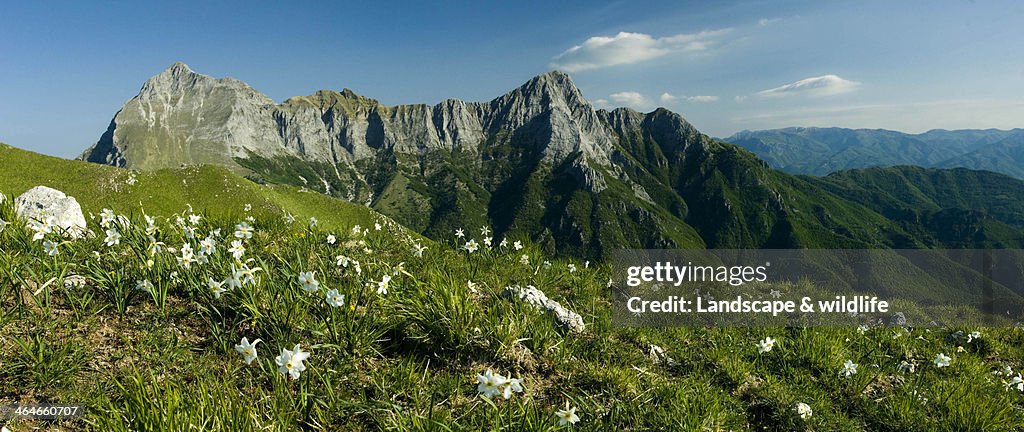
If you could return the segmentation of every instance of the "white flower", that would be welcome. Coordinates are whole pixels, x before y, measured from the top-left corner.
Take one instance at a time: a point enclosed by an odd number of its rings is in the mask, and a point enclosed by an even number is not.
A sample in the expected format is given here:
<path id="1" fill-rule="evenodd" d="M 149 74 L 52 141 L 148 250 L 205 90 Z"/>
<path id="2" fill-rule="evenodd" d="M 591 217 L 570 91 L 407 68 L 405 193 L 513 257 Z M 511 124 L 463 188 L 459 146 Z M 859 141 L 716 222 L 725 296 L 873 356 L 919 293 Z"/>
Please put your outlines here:
<path id="1" fill-rule="evenodd" d="M 350 264 L 351 260 L 349 257 L 343 255 L 340 255 L 336 256 L 336 262 L 338 266 L 342 267 L 346 267 Z"/>
<path id="2" fill-rule="evenodd" d="M 136 289 L 143 291 L 147 293 L 152 293 L 154 286 L 150 281 L 146 280 L 136 280 Z"/>
<path id="3" fill-rule="evenodd" d="M 251 204 L 246 203 L 244 207 L 244 211 L 247 213 L 251 211 L 252 207 Z"/>
<path id="4" fill-rule="evenodd" d="M 275 358 L 275 362 L 279 367 L 279 372 L 289 376 L 293 379 L 298 379 L 301 373 L 307 369 L 303 362 L 309 357 L 310 353 L 302 351 L 300 345 L 296 344 L 292 350 L 282 349 L 280 355 Z"/>
<path id="5" fill-rule="evenodd" d="M 2 219 L 0 219 L 0 233 L 2 233 L 9 224 L 9 223 L 5 221 Z"/>
<path id="6" fill-rule="evenodd" d="M 294 216 L 290 213 L 286 213 L 284 217 L 284 222 L 289 225 L 293 224 L 296 220 Z"/>
<path id="7" fill-rule="evenodd" d="M 914 373 L 916 370 L 916 366 L 912 363 L 908 362 L 904 360 L 898 365 L 898 369 L 900 372 L 907 373 Z"/>
<path id="8" fill-rule="evenodd" d="M 866 334 L 866 333 L 869 329 L 867 325 L 861 325 L 857 327 L 857 332 L 862 335 Z"/>
<path id="9" fill-rule="evenodd" d="M 422 257 L 424 252 L 427 250 L 427 247 L 420 245 L 422 244 L 416 243 L 413 247 L 413 256 L 418 257 Z"/>
<path id="10" fill-rule="evenodd" d="M 982 338 L 981 337 L 981 333 L 977 331 L 972 331 L 972 332 L 968 334 L 966 343 L 971 343 L 973 340 Z"/>
<path id="11" fill-rule="evenodd" d="M 506 383 L 506 378 L 498 374 L 495 374 L 489 369 L 482 374 L 477 375 L 478 386 L 477 389 L 482 396 L 489 398 L 493 398 L 503 393 L 502 388 Z"/>
<path id="12" fill-rule="evenodd" d="M 326 294 L 326 301 L 330 306 L 335 307 L 339 307 L 344 305 L 344 295 L 339 293 L 337 289 L 330 289 Z"/>
<path id="13" fill-rule="evenodd" d="M 235 344 L 235 349 L 238 353 L 242 355 L 246 364 L 251 364 L 253 360 L 257 359 L 257 353 L 256 346 L 262 339 L 257 339 L 250 343 L 247 338 L 248 337 L 243 337 L 239 344 Z"/>
<path id="14" fill-rule="evenodd" d="M 543 262 L 543 266 L 546 270 L 547 269 L 551 268 L 552 264 L 550 261 L 546 260 Z"/>
<path id="15" fill-rule="evenodd" d="M 216 240 L 211 236 L 209 236 L 199 242 L 199 254 L 209 256 L 213 255 L 216 249 Z"/>
<path id="16" fill-rule="evenodd" d="M 200 221 L 202 216 L 194 214 L 190 214 L 189 217 L 189 223 L 192 225 L 197 225 Z"/>
<path id="17" fill-rule="evenodd" d="M 505 238 L 503 238 L 499 245 L 499 246 L 503 248 L 507 247 L 508 243 L 508 240 Z"/>
<path id="18" fill-rule="evenodd" d="M 327 243 L 331 245 L 333 245 L 336 243 L 337 239 L 333 234 L 329 234 L 327 237 Z"/>
<path id="19" fill-rule="evenodd" d="M 251 239 L 253 234 L 253 227 L 246 222 L 241 222 L 235 226 L 234 237 L 241 239 Z"/>
<path id="20" fill-rule="evenodd" d="M 484 241 L 483 242 L 487 247 L 491 247 L 492 245 L 492 238 L 490 237 L 485 237 Z"/>
<path id="21" fill-rule="evenodd" d="M 388 293 L 389 285 L 391 278 L 392 277 L 388 275 L 383 275 L 381 281 L 377 282 L 377 293 L 381 295 L 385 295 Z"/>
<path id="22" fill-rule="evenodd" d="M 118 245 L 120 242 L 121 237 L 116 229 L 111 228 L 106 230 L 106 237 L 104 242 L 108 247 Z"/>
<path id="23" fill-rule="evenodd" d="M 53 228 L 56 224 L 56 219 L 52 217 L 46 217 L 41 220 L 36 220 L 29 223 L 30 227 L 35 233 L 32 239 L 34 241 L 42 240 L 47 234 L 51 233 Z"/>
<path id="24" fill-rule="evenodd" d="M 479 246 L 475 239 L 471 239 L 464 245 L 464 249 L 470 253 L 472 253 L 479 249 Z"/>
<path id="25" fill-rule="evenodd" d="M 848 359 L 844 363 L 841 373 L 848 377 L 856 374 L 859 365 L 855 363 Z"/>
<path id="26" fill-rule="evenodd" d="M 43 240 L 43 246 L 44 252 L 49 256 L 55 256 L 59 254 L 59 252 L 57 248 L 58 244 L 54 242 L 47 240 Z"/>
<path id="27" fill-rule="evenodd" d="M 520 258 L 520 263 L 523 265 L 529 265 L 529 257 L 527 254 L 523 254 Z"/>
<path id="28" fill-rule="evenodd" d="M 1015 387 L 1019 391 L 1024 392 L 1024 378 L 1022 378 L 1021 374 L 1017 374 L 1011 381 L 1005 383 L 1008 389 L 1011 389 Z"/>
<path id="29" fill-rule="evenodd" d="M 1007 365 L 1006 367 L 1005 365 L 1002 371 L 1002 374 L 1006 376 L 1011 376 L 1013 375 L 1013 371 L 1011 367 Z"/>
<path id="30" fill-rule="evenodd" d="M 382 229 L 382 225 L 379 223 L 375 223 L 375 230 L 380 231 Z"/>
<path id="31" fill-rule="evenodd" d="M 773 338 L 769 337 L 765 337 L 763 340 L 757 343 L 757 347 L 758 353 L 763 353 L 770 352 L 773 348 L 776 342 Z"/>
<path id="32" fill-rule="evenodd" d="M 576 407 L 571 407 L 567 401 L 564 409 L 561 409 L 555 412 L 555 415 L 558 419 L 558 425 L 563 426 L 569 424 L 573 424 L 578 423 L 580 419 L 576 413 Z"/>
<path id="33" fill-rule="evenodd" d="M 477 284 L 472 281 L 473 280 L 468 280 L 467 282 L 468 288 L 471 293 L 476 293 L 477 291 L 476 286 L 477 288 Z"/>
<path id="34" fill-rule="evenodd" d="M 103 208 L 100 214 L 101 219 L 100 223 L 101 227 L 105 228 L 109 228 L 115 219 L 116 217 L 113 211 L 109 209 Z"/>
<path id="35" fill-rule="evenodd" d="M 780 291 L 776 289 L 772 289 L 770 292 L 770 294 L 772 297 L 777 299 L 781 297 L 781 293 Z"/>
<path id="36" fill-rule="evenodd" d="M 802 402 L 798 402 L 794 409 L 798 416 L 802 419 L 807 419 L 811 417 L 813 413 L 811 407 L 807 404 Z"/>
<path id="37" fill-rule="evenodd" d="M 933 361 L 937 368 L 948 367 L 951 363 L 951 358 L 942 353 L 938 353 Z"/>
<path id="38" fill-rule="evenodd" d="M 456 228 L 455 234 L 457 238 L 464 238 L 465 236 L 464 230 L 462 228 L 458 228 L 457 230 Z"/>
<path id="39" fill-rule="evenodd" d="M 218 300 L 221 296 L 221 294 L 227 291 L 224 287 L 225 283 L 224 281 L 216 281 L 211 276 L 208 280 L 208 287 L 211 292 Z"/>
<path id="40" fill-rule="evenodd" d="M 490 228 L 486 226 L 484 226 L 480 228 L 480 232 L 482 236 L 486 236 L 490 234 Z"/>
<path id="41" fill-rule="evenodd" d="M 312 292 L 317 290 L 319 286 L 319 282 L 314 278 L 314 272 L 300 272 L 298 277 L 298 281 L 302 289 L 307 292 Z"/>
<path id="42" fill-rule="evenodd" d="M 312 227 L 314 227 L 318 226 L 318 222 L 317 218 L 313 217 L 310 217 L 309 221 L 309 225 Z"/>
<path id="43" fill-rule="evenodd" d="M 189 243 L 185 243 L 180 250 L 181 256 L 177 258 L 177 262 L 181 265 L 187 269 L 189 269 L 191 265 L 194 260 L 194 253 L 192 248 Z"/>
<path id="44" fill-rule="evenodd" d="M 577 270 L 577 268 L 575 264 L 571 263 L 569 264 L 568 265 L 568 269 L 570 273 L 575 273 Z"/>
<path id="45" fill-rule="evenodd" d="M 243 256 L 246 250 L 241 240 L 234 240 L 231 242 L 231 246 L 228 250 L 236 260 L 240 260 Z"/>
<path id="46" fill-rule="evenodd" d="M 517 240 L 513 244 L 514 249 L 518 251 L 523 249 L 524 246 L 523 246 L 522 242 Z"/>

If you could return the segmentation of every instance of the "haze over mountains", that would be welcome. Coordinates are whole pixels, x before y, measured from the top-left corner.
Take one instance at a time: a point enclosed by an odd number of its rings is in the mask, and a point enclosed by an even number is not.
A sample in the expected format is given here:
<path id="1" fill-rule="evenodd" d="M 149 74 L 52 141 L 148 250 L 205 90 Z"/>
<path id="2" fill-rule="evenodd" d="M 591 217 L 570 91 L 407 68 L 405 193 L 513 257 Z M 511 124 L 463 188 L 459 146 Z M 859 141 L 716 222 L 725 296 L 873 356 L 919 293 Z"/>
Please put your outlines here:
<path id="1" fill-rule="evenodd" d="M 774 167 L 795 174 L 826 175 L 833 172 L 847 169 L 904 165 L 943 168 L 959 167 L 997 172 L 1024 179 L 1024 129 L 1000 130 L 995 129 L 977 130 L 932 130 L 918 135 L 880 129 L 808 128 L 790 128 L 741 132 L 723 140 L 749 149 Z"/>
<path id="2" fill-rule="evenodd" d="M 673 248 L 709 247 L 720 248 L 1010 246 L 1022 244 L 1024 220 L 1016 207 L 997 213 L 989 191 L 1008 186 L 1021 190 L 1024 183 L 998 174 L 982 173 L 963 181 L 935 170 L 921 176 L 913 169 L 863 171 L 859 175 L 883 179 L 913 174 L 915 181 L 938 182 L 928 190 L 940 195 L 949 187 L 961 192 L 962 199 L 939 202 L 927 193 L 915 201 L 897 189 L 907 186 L 886 181 L 853 188 L 840 178 L 807 179 L 776 171 L 750 152 L 703 135 L 679 115 L 661 108 L 645 114 L 628 109 L 595 110 L 564 72 L 548 72 L 489 102 L 467 102 L 451 99 L 435 105 L 387 106 L 346 89 L 291 98 L 279 104 L 238 80 L 205 76 L 178 62 L 146 82 L 137 96 L 125 103 L 98 142 L 81 156 L 85 160 L 134 169 L 151 169 L 192 164 L 221 164 L 258 182 L 296 185 L 371 207 L 430 237 L 450 237 L 456 228 L 495 227 L 496 239 L 515 232 L 535 239 L 551 252 L 598 257 L 618 247 Z M 951 239 L 944 230 L 944 223 L 957 223 L 965 234 Z M 934 206 L 918 205 L 930 199 Z"/>

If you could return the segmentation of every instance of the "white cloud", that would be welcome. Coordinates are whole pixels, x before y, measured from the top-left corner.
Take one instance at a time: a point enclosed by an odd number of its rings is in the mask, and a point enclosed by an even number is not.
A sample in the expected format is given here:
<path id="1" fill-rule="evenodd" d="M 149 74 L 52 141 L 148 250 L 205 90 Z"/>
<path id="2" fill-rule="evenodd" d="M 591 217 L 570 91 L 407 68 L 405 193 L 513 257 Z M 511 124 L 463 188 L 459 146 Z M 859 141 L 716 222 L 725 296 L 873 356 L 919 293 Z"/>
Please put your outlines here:
<path id="1" fill-rule="evenodd" d="M 695 96 L 688 96 L 684 98 L 690 102 L 706 103 L 715 102 L 719 100 L 719 96 L 707 95 L 699 95 Z"/>
<path id="2" fill-rule="evenodd" d="M 833 74 L 807 78 L 781 86 L 757 92 L 756 95 L 763 97 L 780 97 L 798 94 L 804 94 L 812 96 L 830 96 L 850 92 L 860 85 L 859 82 L 847 80 Z"/>
<path id="3" fill-rule="evenodd" d="M 782 18 L 761 18 L 757 23 L 761 26 L 767 26 L 778 22 L 782 20 Z"/>
<path id="4" fill-rule="evenodd" d="M 661 102 L 665 103 L 669 103 L 677 100 L 679 98 L 678 97 L 666 92 L 662 94 L 661 94 L 659 98 Z"/>
<path id="5" fill-rule="evenodd" d="M 690 53 L 706 51 L 719 43 L 722 37 L 733 30 L 730 28 L 687 34 L 680 34 L 664 37 L 654 37 L 648 34 L 631 32 L 621 32 L 613 36 L 595 36 L 589 38 L 581 44 L 572 47 L 555 57 L 551 66 L 569 72 L 575 72 L 612 66 L 639 63 L 674 53 Z"/>
<path id="6" fill-rule="evenodd" d="M 650 101 L 644 96 L 641 93 L 633 91 L 626 91 L 622 92 L 614 93 L 608 96 L 612 101 L 632 108 L 639 109 L 645 108 L 650 106 Z"/>
<path id="7" fill-rule="evenodd" d="M 597 108 L 609 108 L 612 106 L 611 105 L 607 99 L 600 98 L 602 99 L 593 100 L 592 105 Z"/>

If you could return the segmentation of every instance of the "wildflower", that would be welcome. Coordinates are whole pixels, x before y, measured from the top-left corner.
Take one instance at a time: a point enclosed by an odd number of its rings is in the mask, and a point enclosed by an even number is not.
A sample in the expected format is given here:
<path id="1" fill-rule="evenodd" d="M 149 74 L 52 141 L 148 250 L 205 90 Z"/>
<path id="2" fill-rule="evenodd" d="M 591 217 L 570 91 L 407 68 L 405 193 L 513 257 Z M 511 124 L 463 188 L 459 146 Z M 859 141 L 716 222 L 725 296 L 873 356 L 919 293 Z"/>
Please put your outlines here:
<path id="1" fill-rule="evenodd" d="M 522 250 L 524 246 L 523 246 L 522 242 L 517 240 L 513 244 L 514 249 L 517 251 Z"/>
<path id="2" fill-rule="evenodd" d="M 859 365 L 855 363 L 848 359 L 844 363 L 841 373 L 848 377 L 857 374 L 857 369 Z"/>
<path id="3" fill-rule="evenodd" d="M 493 398 L 502 393 L 501 387 L 505 386 L 506 379 L 499 374 L 494 374 L 489 368 L 486 372 L 477 375 L 478 386 L 477 389 L 482 396 L 489 398 Z"/>
<path id="4" fill-rule="evenodd" d="M 422 244 L 416 243 L 413 247 L 413 256 L 416 257 L 422 257 L 424 252 L 427 250 L 427 247 L 420 245 Z"/>
<path id="5" fill-rule="evenodd" d="M 105 228 L 109 228 L 112 224 L 116 217 L 116 216 L 112 210 L 105 208 L 103 208 L 100 214 L 101 219 L 100 223 L 101 227 Z"/>
<path id="6" fill-rule="evenodd" d="M 772 289 L 770 292 L 770 294 L 772 297 L 777 299 L 781 297 L 781 293 L 780 291 L 776 289 Z"/>
<path id="7" fill-rule="evenodd" d="M 319 282 L 314 278 L 314 272 L 301 272 L 298 277 L 298 281 L 303 290 L 307 292 L 312 292 L 317 290 L 319 286 Z"/>
<path id="8" fill-rule="evenodd" d="M 503 238 L 499 245 L 502 248 L 504 248 L 508 246 L 508 240 Z"/>
<path id="9" fill-rule="evenodd" d="M 757 344 L 758 353 L 763 353 L 770 352 L 773 348 L 776 342 L 773 338 L 769 337 L 765 337 L 764 339 Z"/>
<path id="10" fill-rule="evenodd" d="M 194 214 L 190 214 L 189 217 L 189 223 L 192 225 L 197 225 L 200 221 L 202 216 Z"/>
<path id="11" fill-rule="evenodd" d="M 343 267 L 348 267 L 351 261 L 352 260 L 348 257 L 343 255 L 340 255 L 336 256 L 336 262 L 338 266 Z"/>
<path id="12" fill-rule="evenodd" d="M 458 228 L 457 230 L 456 228 L 455 234 L 457 238 L 464 238 L 465 236 L 464 230 L 462 228 Z"/>
<path id="13" fill-rule="evenodd" d="M 1013 371 L 1011 367 L 1009 366 L 1004 366 L 1003 371 L 1002 369 L 1002 374 L 1006 376 L 1011 376 L 1013 375 Z"/>
<path id="14" fill-rule="evenodd" d="M 290 225 L 294 223 L 296 219 L 295 218 L 291 213 L 286 213 L 285 217 L 284 215 L 284 220 L 286 224 Z"/>
<path id="15" fill-rule="evenodd" d="M 191 239 L 195 238 L 196 234 L 196 230 L 194 227 L 190 226 L 185 226 L 183 228 L 182 227 L 183 233 L 186 238 Z"/>
<path id="16" fill-rule="evenodd" d="M 309 221 L 309 225 L 312 227 L 314 227 L 318 226 L 318 222 L 317 218 L 313 217 L 310 217 Z"/>
<path id="17" fill-rule="evenodd" d="M 933 361 L 937 368 L 948 367 L 951 363 L 951 358 L 942 353 L 938 353 Z"/>
<path id="18" fill-rule="evenodd" d="M 520 258 L 520 263 L 523 265 L 529 265 L 529 255 L 525 254 L 523 254 Z"/>
<path id="19" fill-rule="evenodd" d="M 379 223 L 375 223 L 375 230 L 380 231 L 382 229 L 382 225 Z"/>
<path id="20" fill-rule="evenodd" d="M 1024 392 L 1024 378 L 1022 378 L 1021 374 L 1017 374 L 1011 381 L 1005 383 L 1007 389 L 1011 389 L 1015 387 L 1019 391 Z"/>
<path id="21" fill-rule="evenodd" d="M 262 339 L 257 339 L 250 343 L 247 338 L 248 337 L 243 337 L 239 344 L 235 344 L 235 349 L 238 353 L 242 355 L 246 364 L 251 364 L 253 360 L 257 359 L 257 353 L 256 346 Z"/>
<path id="22" fill-rule="evenodd" d="M 231 242 L 231 246 L 228 250 L 236 260 L 240 260 L 243 256 L 246 250 L 241 240 L 234 240 Z"/>
<path id="23" fill-rule="evenodd" d="M 146 280 L 136 280 L 136 289 L 151 294 L 154 288 L 154 286 L 150 281 Z"/>
<path id="24" fill-rule="evenodd" d="M 492 245 L 492 237 L 485 237 L 484 242 L 483 240 L 484 244 L 488 247 L 491 247 Z"/>
<path id="25" fill-rule="evenodd" d="M 477 284 L 472 281 L 473 280 L 468 280 L 467 282 L 468 288 L 471 293 L 476 293 L 477 291 L 476 286 L 477 288 Z"/>
<path id="26" fill-rule="evenodd" d="M 489 227 L 485 226 L 484 226 L 480 228 L 480 230 L 481 236 L 485 236 L 489 235 L 491 231 Z"/>
<path id="27" fill-rule="evenodd" d="M 577 270 L 576 264 L 570 263 L 567 267 L 570 273 L 575 273 Z"/>
<path id="28" fill-rule="evenodd" d="M 244 212 L 248 213 L 249 212 L 250 212 L 252 208 L 251 204 L 246 203 L 244 207 Z"/>
<path id="29" fill-rule="evenodd" d="M 58 244 L 48 240 L 44 240 L 43 243 L 43 248 L 45 253 L 49 256 L 55 256 L 59 254 L 57 247 Z"/>
<path id="30" fill-rule="evenodd" d="M 560 426 L 577 423 L 580 419 L 576 413 L 576 408 L 569 405 L 568 401 L 567 401 L 564 409 L 559 410 L 555 412 L 555 416 L 558 418 L 558 422 Z"/>
<path id="31" fill-rule="evenodd" d="M 469 241 L 464 245 L 464 249 L 470 253 L 472 253 L 479 249 L 479 246 L 475 239 L 472 239 Z"/>
<path id="32" fill-rule="evenodd" d="M 226 289 L 224 288 L 225 282 L 223 281 L 217 281 L 210 277 L 208 281 L 208 287 L 209 289 L 216 299 L 220 298 L 222 293 L 226 292 Z"/>
<path id="33" fill-rule="evenodd" d="M 104 243 L 109 247 L 117 245 L 120 243 L 121 236 L 116 229 L 111 228 L 106 230 L 106 237 Z"/>
<path id="34" fill-rule="evenodd" d="M 800 418 L 805 420 L 811 417 L 813 413 L 811 408 L 808 404 L 801 402 L 796 404 L 794 409 L 797 414 Z"/>
<path id="35" fill-rule="evenodd" d="M 552 264 L 550 261 L 546 260 L 543 263 L 543 267 L 546 269 L 550 269 L 552 265 Z"/>
<path id="36" fill-rule="evenodd" d="M 385 295 L 388 293 L 389 285 L 391 278 L 392 277 L 388 275 L 383 275 L 381 281 L 377 282 L 377 293 L 381 295 Z"/>
<path id="37" fill-rule="evenodd" d="M 216 249 L 216 240 L 211 236 L 209 236 L 199 242 L 199 254 L 209 256 L 213 255 Z"/>
<path id="38" fill-rule="evenodd" d="M 226 290 L 231 290 L 242 286 L 242 274 L 234 269 L 234 265 L 232 265 L 232 273 L 223 282 L 224 286 Z"/>
<path id="39" fill-rule="evenodd" d="M 130 186 L 132 186 L 136 184 L 137 183 L 137 179 L 133 173 L 126 181 L 126 183 Z"/>
<path id="40" fill-rule="evenodd" d="M 330 306 L 335 307 L 339 307 L 344 305 L 344 295 L 339 293 L 338 289 L 330 289 L 326 294 L 326 301 Z"/>
<path id="41" fill-rule="evenodd" d="M 333 245 L 336 243 L 337 239 L 333 234 L 329 234 L 327 237 L 327 243 L 331 245 Z"/>
<path id="42" fill-rule="evenodd" d="M 861 325 L 857 327 L 857 332 L 862 335 L 866 334 L 866 333 L 868 330 L 869 329 L 867 325 Z"/>
<path id="43" fill-rule="evenodd" d="M 301 372 L 305 371 L 306 367 L 303 362 L 309 357 L 310 353 L 302 351 L 300 345 L 296 344 L 292 350 L 282 349 L 280 355 L 275 358 L 275 362 L 279 367 L 279 372 L 289 376 L 293 379 L 299 379 Z"/>
<path id="44" fill-rule="evenodd" d="M 251 239 L 253 234 L 253 227 L 246 222 L 243 222 L 236 225 L 235 228 L 234 237 L 241 239 Z"/>
<path id="45" fill-rule="evenodd" d="M 4 229 L 10 224 L 2 219 L 0 219 L 0 232 L 1 234 L 4 230 Z"/>
<path id="46" fill-rule="evenodd" d="M 30 222 L 30 227 L 35 233 L 32 239 L 34 241 L 42 240 L 46 235 L 52 232 L 53 228 L 56 224 L 56 220 L 52 217 L 46 217 L 42 219 Z"/>
<path id="47" fill-rule="evenodd" d="M 971 343 L 973 340 L 982 338 L 981 337 L 981 333 L 978 331 L 974 331 L 970 333 L 969 333 L 967 337 L 967 343 Z"/>
<path id="48" fill-rule="evenodd" d="M 899 364 L 897 369 L 901 372 L 906 373 L 914 373 L 916 370 L 916 366 L 912 363 L 908 362 L 904 360 Z"/>
<path id="49" fill-rule="evenodd" d="M 353 261 L 353 267 L 356 273 L 357 274 L 361 274 L 361 267 L 359 262 L 357 261 Z"/>
<path id="50" fill-rule="evenodd" d="M 181 249 L 181 256 L 177 258 L 177 262 L 181 265 L 187 269 L 189 269 L 191 265 L 194 260 L 194 253 L 192 248 L 189 243 L 185 243 Z"/>

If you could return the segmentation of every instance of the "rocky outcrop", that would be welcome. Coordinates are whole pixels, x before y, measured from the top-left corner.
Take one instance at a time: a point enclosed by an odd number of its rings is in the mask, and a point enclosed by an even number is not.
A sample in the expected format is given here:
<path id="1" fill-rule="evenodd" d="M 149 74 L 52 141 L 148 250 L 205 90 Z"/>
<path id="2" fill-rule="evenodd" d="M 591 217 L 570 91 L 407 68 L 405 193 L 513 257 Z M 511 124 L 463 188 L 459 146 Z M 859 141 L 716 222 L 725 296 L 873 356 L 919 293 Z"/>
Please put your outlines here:
<path id="1" fill-rule="evenodd" d="M 556 322 L 560 327 L 573 334 L 582 334 L 585 330 L 585 324 L 582 317 L 578 314 L 564 307 L 557 302 L 548 298 L 544 292 L 530 285 L 523 287 L 517 285 L 508 287 L 503 291 L 502 296 L 508 299 L 512 299 L 522 301 L 540 310 L 548 312 L 555 318 Z"/>
<path id="2" fill-rule="evenodd" d="M 44 221 L 52 217 L 52 224 L 61 228 L 66 235 L 78 239 L 86 234 L 86 222 L 80 206 L 76 199 L 66 195 L 58 190 L 43 186 L 37 186 L 18 196 L 15 200 L 15 211 L 20 218 L 26 221 Z"/>

